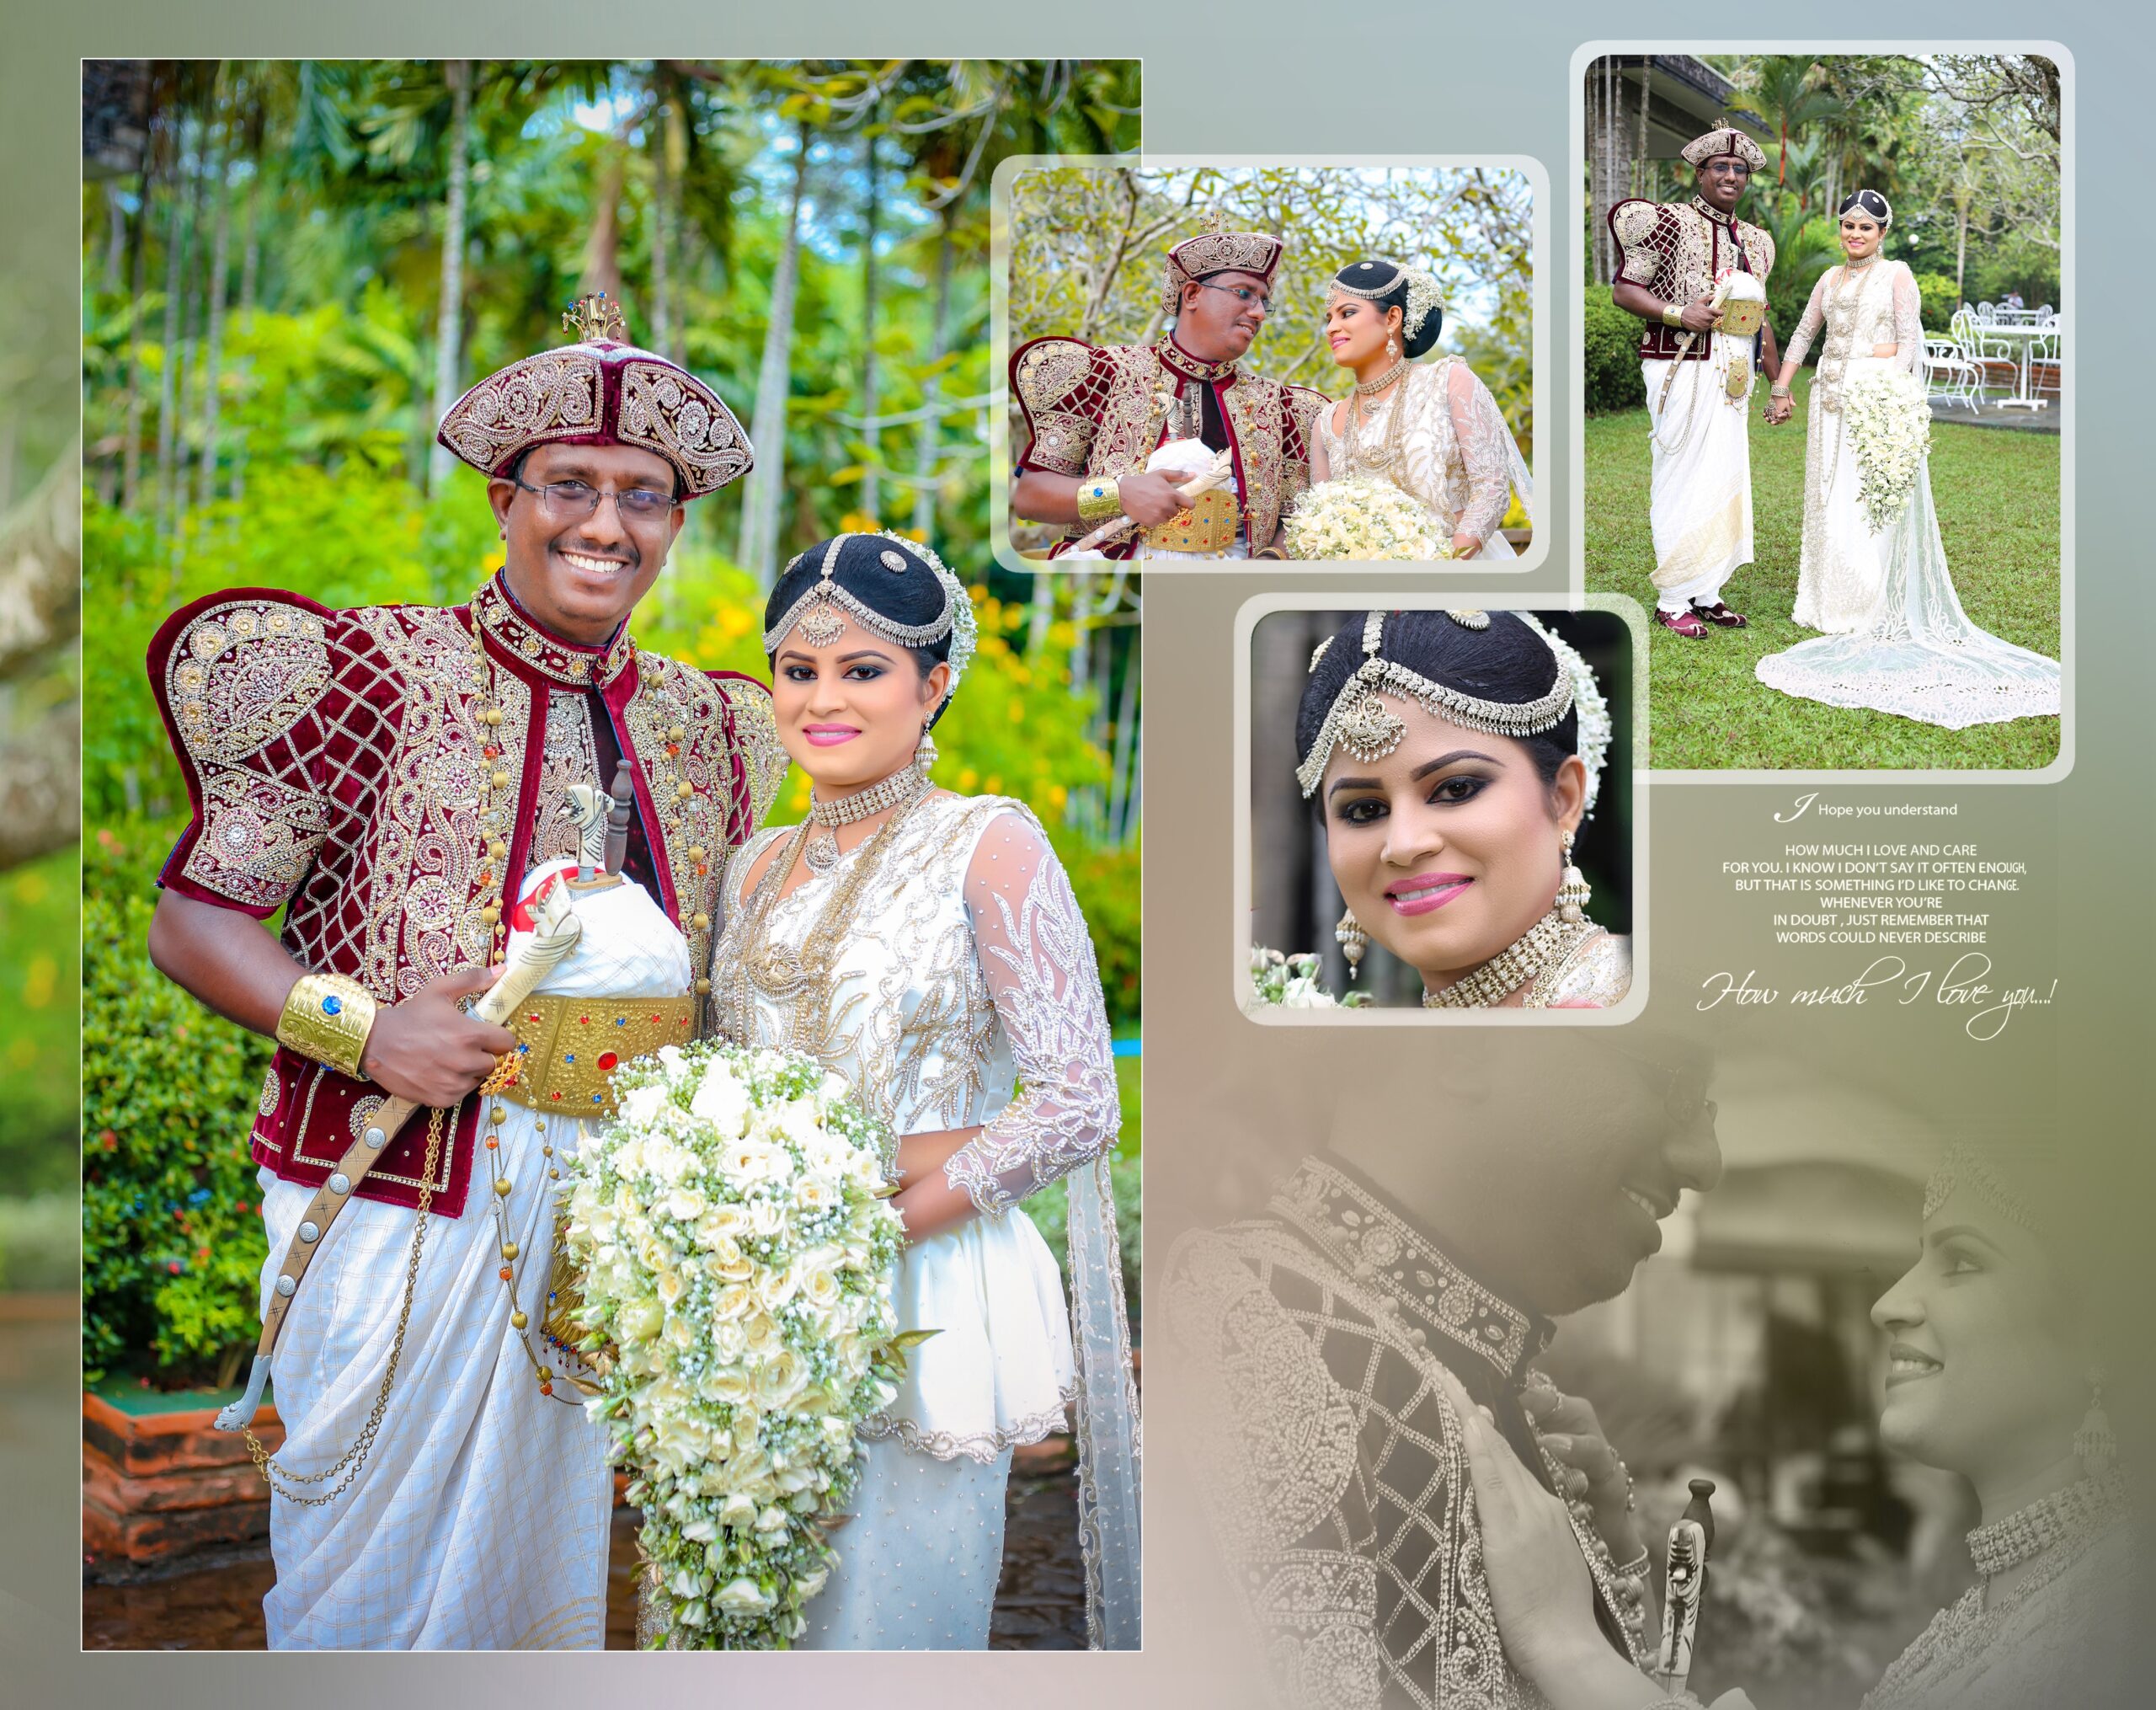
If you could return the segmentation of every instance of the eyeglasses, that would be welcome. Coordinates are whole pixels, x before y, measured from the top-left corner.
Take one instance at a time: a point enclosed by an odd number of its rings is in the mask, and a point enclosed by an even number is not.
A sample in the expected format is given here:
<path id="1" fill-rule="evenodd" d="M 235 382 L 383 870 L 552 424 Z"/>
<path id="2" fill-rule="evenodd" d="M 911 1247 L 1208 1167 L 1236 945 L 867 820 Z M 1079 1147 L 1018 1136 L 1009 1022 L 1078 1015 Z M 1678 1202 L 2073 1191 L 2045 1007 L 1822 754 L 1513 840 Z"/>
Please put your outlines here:
<path id="1" fill-rule="evenodd" d="M 618 515 L 625 524 L 650 526 L 666 514 L 677 503 L 674 494 L 645 488 L 632 488 L 611 493 L 602 492 L 586 483 L 574 480 L 536 485 L 512 476 L 516 486 L 537 496 L 541 510 L 550 521 L 564 524 L 584 521 L 595 514 L 601 499 L 612 498 Z"/>
<path id="2" fill-rule="evenodd" d="M 1266 292 L 1241 286 L 1223 286 L 1200 281 L 1196 282 L 1203 289 L 1222 291 L 1235 297 L 1246 306 L 1255 306 L 1260 313 L 1267 313 L 1272 305 L 1272 300 Z"/>
<path id="3" fill-rule="evenodd" d="M 1739 159 L 1717 159 L 1708 162 L 1702 170 L 1710 174 L 1717 174 L 1748 179 L 1751 170 L 1748 164 Z"/>

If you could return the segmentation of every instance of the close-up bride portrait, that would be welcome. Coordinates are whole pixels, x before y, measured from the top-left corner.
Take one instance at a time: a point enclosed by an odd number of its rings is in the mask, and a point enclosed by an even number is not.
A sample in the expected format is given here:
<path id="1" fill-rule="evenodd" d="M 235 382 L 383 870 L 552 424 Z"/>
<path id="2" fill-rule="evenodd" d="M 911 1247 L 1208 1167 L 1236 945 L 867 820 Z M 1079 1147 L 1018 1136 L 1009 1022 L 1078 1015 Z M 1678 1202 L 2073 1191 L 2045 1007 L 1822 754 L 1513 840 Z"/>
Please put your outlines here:
<path id="1" fill-rule="evenodd" d="M 1614 610 L 1545 614 L 1465 609 L 1269 613 L 1255 626 L 1250 667 L 1250 917 L 1246 1009 L 1262 1016 L 1280 1008 L 1604 1009 L 1623 1002 L 1632 986 L 1630 776 L 1633 641 L 1628 625 Z"/>

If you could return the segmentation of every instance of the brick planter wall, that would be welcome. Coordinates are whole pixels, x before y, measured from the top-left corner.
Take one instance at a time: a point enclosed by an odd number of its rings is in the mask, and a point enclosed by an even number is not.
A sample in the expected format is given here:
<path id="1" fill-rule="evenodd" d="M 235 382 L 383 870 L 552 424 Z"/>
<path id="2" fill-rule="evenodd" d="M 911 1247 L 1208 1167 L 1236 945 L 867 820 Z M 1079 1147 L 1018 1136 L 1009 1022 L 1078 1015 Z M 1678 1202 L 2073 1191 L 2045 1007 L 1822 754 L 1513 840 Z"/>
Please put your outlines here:
<path id="1" fill-rule="evenodd" d="M 252 1463 L 243 1436 L 214 1429 L 215 1405 L 163 1412 L 130 1413 L 92 1392 L 83 1396 L 83 1478 L 84 1548 L 89 1556 L 139 1565 L 212 1547 L 247 1543 L 269 1536 L 269 1489 Z M 272 1452 L 282 1444 L 283 1431 L 273 1406 L 265 1405 L 254 1424 L 255 1435 Z"/>

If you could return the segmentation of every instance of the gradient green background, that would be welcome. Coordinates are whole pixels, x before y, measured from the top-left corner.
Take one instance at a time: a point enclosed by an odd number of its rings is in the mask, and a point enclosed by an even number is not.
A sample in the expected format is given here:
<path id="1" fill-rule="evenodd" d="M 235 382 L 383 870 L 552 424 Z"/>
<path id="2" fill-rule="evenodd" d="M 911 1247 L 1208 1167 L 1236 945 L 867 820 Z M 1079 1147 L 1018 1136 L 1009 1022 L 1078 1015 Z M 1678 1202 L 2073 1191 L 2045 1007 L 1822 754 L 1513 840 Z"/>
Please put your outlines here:
<path id="1" fill-rule="evenodd" d="M 1102 0 L 1064 9 L 921 0 L 897 4 L 462 5 L 389 0 L 310 13 L 290 4 L 133 1 L 13 9 L 0 88 L 0 233 L 62 294 L 73 290 L 77 243 L 77 59 L 83 55 L 923 54 L 1143 56 L 1150 148 L 1176 153 L 1506 153 L 1539 157 L 1553 179 L 1552 393 L 1537 403 L 1541 422 L 1566 424 L 1577 394 L 1566 297 L 1579 274 L 1570 65 L 1584 41 L 1641 40 L 1704 49 L 1843 46 L 1891 24 L 1901 45 L 1937 34 L 1936 13 L 1817 7 L 1758 15 L 1726 8 L 1625 13 L 1566 0 L 1530 7 L 1414 3 L 1159 5 Z M 2008 971 L 2059 977 L 2059 1003 L 1984 1047 L 1929 1013 L 1857 1025 L 1773 1008 L 1731 1024 L 1777 1031 L 1830 1078 L 1854 1060 L 1964 1097 L 1988 1085 L 2056 1109 L 2057 1132 L 2102 1171 L 2108 1189 L 2086 1232 L 2094 1248 L 2126 1260 L 2099 1308 L 2137 1317 L 2147 1346 L 2151 1068 L 2156 761 L 2152 761 L 2148 419 L 2148 65 L 2156 32 L 2118 5 L 1960 3 L 1951 13 L 1958 40 L 2061 42 L 2074 64 L 2069 224 L 2076 329 L 2071 482 L 2076 590 L 2074 770 L 2057 785 L 1962 787 L 1957 832 L 2037 864 L 2036 889 L 2004 918 L 1993 949 Z M 774 1659 L 441 1657 L 399 1665 L 363 1658 L 77 1656 L 74 1508 L 31 1499 L 78 1477 L 72 1456 L 26 1466 L 0 1438 L 0 1585 L 52 1618 L 29 1660 L 6 1665 L 8 1702 L 376 1705 L 397 1692 L 477 1705 L 555 1703 L 632 1692 L 639 1704 L 723 1704 L 737 1695 L 781 1694 L 790 1703 L 943 1704 L 1006 1694 L 1038 1706 L 1211 1702 L 1159 1656 Z M 1211 762 L 1214 735 L 1225 735 L 1233 609 L 1248 593 L 1290 584 L 1258 574 L 1149 585 L 1148 1124 L 1158 1168 L 1219 1066 L 1198 1055 L 1226 1034 L 1227 915 L 1209 836 L 1230 820 L 1230 768 Z M 1651 882 L 1656 952 L 1652 1016 L 1684 998 L 1703 970 L 1745 964 L 1760 911 L 1726 891 L 1717 865 L 1780 844 L 1769 815 L 1790 786 L 1670 784 L 1653 789 Z M 1520 593 L 1555 591 L 1570 570 L 1570 434 L 1546 431 L 1540 463 L 1555 552 Z M 2116 1374 L 2121 1421 L 2148 1417 L 2149 1370 Z M 1860 783 L 1832 792 L 1915 800 L 1940 792 Z M 1331 1030 L 1311 1030 L 1299 1067 L 1322 1077 Z M 1754 19 L 1790 33 L 1748 40 L 1708 32 Z"/>

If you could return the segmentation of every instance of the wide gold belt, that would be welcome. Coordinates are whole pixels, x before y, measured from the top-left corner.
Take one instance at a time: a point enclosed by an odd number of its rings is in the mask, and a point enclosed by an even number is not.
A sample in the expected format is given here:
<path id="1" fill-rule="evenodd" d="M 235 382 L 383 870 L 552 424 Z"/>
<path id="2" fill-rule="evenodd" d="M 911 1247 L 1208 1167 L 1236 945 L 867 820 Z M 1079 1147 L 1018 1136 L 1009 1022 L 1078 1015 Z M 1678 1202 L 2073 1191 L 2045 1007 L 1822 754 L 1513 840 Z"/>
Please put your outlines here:
<path id="1" fill-rule="evenodd" d="M 694 1037 L 696 998 L 690 996 L 634 999 L 542 996 L 527 998 L 515 1008 L 507 1024 L 517 1040 L 515 1071 L 499 1090 L 499 1096 L 537 1111 L 587 1119 L 611 1117 L 616 1107 L 611 1077 L 621 1066 L 668 1044 L 686 1045 Z"/>
<path id="2" fill-rule="evenodd" d="M 1155 550 L 1198 553 L 1223 551 L 1234 543 L 1240 533 L 1241 511 L 1235 494 L 1216 487 L 1198 496 L 1191 506 L 1162 524 L 1153 526 L 1145 532 L 1145 543 Z"/>

